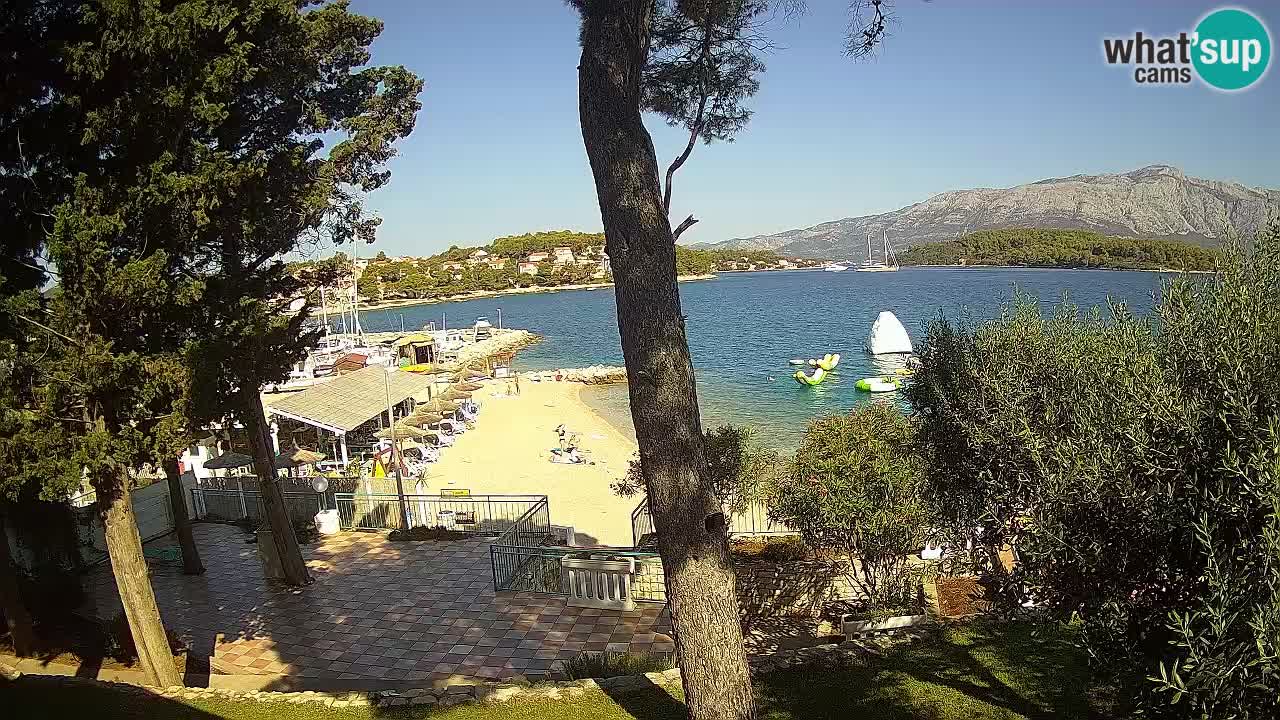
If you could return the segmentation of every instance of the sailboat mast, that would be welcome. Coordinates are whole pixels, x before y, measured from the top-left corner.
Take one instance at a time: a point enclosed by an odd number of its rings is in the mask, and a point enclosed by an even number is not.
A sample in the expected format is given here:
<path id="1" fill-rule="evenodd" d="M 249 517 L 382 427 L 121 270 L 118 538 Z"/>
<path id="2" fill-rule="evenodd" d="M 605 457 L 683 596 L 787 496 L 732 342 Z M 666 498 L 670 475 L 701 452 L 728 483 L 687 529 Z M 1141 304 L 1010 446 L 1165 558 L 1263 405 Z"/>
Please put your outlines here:
<path id="1" fill-rule="evenodd" d="M 325 296 L 325 292 L 323 282 L 320 287 L 320 294 L 322 307 L 321 312 L 324 325 L 324 330 L 326 337 L 330 334 L 330 329 L 327 311 L 327 302 Z"/>
<path id="2" fill-rule="evenodd" d="M 867 259 L 866 261 L 867 265 L 871 265 L 873 262 L 872 250 L 871 247 L 870 230 L 868 229 L 866 234 L 867 248 Z"/>
<path id="3" fill-rule="evenodd" d="M 359 238 L 355 238 L 353 242 L 352 265 L 352 292 L 351 296 L 352 306 L 352 329 L 357 338 L 362 338 L 362 330 L 360 326 L 358 311 L 358 270 L 356 262 Z"/>

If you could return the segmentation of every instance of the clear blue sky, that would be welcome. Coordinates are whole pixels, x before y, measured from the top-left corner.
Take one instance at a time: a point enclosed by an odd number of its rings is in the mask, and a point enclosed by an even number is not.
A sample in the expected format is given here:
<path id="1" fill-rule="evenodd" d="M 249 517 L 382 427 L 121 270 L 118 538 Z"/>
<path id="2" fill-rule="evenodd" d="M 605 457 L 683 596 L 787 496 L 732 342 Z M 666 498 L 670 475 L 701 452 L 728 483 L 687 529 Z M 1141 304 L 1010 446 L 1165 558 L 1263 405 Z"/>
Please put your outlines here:
<path id="1" fill-rule="evenodd" d="M 895 209 L 943 191 L 983 186 L 998 187 L 1071 174 L 1123 171 L 1158 162 L 1175 165 L 1192 175 L 1280 188 L 1280 72 L 1274 68 L 1251 91 L 1221 94 L 1200 86 L 1137 87 L 1129 70 L 1104 65 L 1102 37 L 1189 31 L 1199 17 L 1220 4 L 1203 2 L 1021 2 L 897 0 L 898 21 L 876 60 L 854 63 L 841 56 L 847 0 L 809 0 L 808 15 L 775 27 L 771 35 L 782 48 L 770 54 L 751 123 L 733 144 L 700 145 L 677 179 L 672 215 L 694 212 L 703 221 L 684 236 L 688 242 L 714 241 L 807 226 L 828 220 Z M 414 134 L 402 144 L 389 186 L 370 196 L 370 206 L 384 218 L 377 243 L 359 252 L 427 255 L 451 245 L 480 245 L 498 236 L 545 229 L 600 230 L 600 216 L 578 125 L 575 69 L 579 53 L 576 14 L 560 0 L 353 0 L 354 10 L 381 18 L 387 27 L 374 47 L 374 62 L 405 65 L 426 79 L 423 106 Z M 650 116 L 649 124 L 663 167 L 685 142 L 682 135 Z M 1260 15 L 1280 42 L 1280 7 L 1259 2 L 1246 6 Z"/>

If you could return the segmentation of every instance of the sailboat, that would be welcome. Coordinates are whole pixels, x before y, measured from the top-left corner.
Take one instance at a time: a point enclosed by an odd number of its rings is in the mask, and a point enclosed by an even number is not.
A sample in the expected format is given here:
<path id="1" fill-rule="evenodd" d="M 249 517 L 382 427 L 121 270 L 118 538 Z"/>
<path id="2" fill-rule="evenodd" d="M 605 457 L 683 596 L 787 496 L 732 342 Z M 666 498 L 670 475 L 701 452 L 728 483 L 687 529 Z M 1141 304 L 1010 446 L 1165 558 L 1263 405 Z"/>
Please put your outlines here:
<path id="1" fill-rule="evenodd" d="M 885 258 L 884 262 L 875 262 L 872 252 L 870 230 L 867 234 L 867 260 L 855 269 L 859 272 L 888 272 L 897 271 L 899 267 L 895 256 L 889 246 L 887 240 L 887 231 L 882 230 L 883 253 Z"/>

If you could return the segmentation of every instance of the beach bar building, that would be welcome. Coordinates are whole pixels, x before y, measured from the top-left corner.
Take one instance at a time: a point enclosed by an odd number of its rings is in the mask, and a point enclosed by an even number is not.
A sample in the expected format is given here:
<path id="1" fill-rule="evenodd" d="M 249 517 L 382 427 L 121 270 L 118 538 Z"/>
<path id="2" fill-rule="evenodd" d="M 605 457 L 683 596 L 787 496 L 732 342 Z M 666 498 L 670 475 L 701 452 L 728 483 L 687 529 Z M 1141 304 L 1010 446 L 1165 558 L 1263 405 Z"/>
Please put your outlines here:
<path id="1" fill-rule="evenodd" d="M 389 404 L 394 408 L 405 406 L 396 412 L 397 417 L 402 417 L 412 410 L 415 397 L 429 393 L 433 377 L 377 366 L 370 366 L 273 401 L 264 408 L 268 418 L 285 418 L 315 428 L 321 447 L 328 446 L 323 433 L 331 434 L 338 456 L 344 465 L 349 462 L 347 435 L 387 414 Z M 394 422 L 394 418 L 388 418 L 387 423 Z"/>
<path id="2" fill-rule="evenodd" d="M 428 365 L 436 362 L 436 350 L 434 337 L 426 333 L 411 333 L 397 339 L 393 344 L 396 355 L 397 365 L 402 366 Z"/>

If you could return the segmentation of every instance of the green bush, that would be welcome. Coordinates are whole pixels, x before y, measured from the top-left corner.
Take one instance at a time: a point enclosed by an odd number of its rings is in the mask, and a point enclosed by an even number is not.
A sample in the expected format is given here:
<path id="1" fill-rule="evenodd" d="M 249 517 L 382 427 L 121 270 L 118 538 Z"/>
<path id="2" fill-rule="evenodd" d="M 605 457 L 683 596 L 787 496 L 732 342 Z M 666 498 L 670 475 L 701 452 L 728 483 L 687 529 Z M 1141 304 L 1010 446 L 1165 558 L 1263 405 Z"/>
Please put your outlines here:
<path id="1" fill-rule="evenodd" d="M 406 532 L 402 529 L 395 529 L 389 532 L 387 538 L 392 541 L 450 541 L 464 539 L 470 537 L 469 533 L 438 527 L 414 526 Z"/>
<path id="2" fill-rule="evenodd" d="M 798 450 L 790 473 L 772 483 L 769 506 L 771 517 L 799 531 L 806 545 L 840 554 L 850 563 L 850 578 L 868 600 L 871 610 L 908 607 L 915 599 L 921 578 L 907 563 L 907 556 L 921 549 L 930 521 L 928 507 L 919 493 L 923 475 L 922 461 L 914 449 L 914 423 L 898 408 L 881 402 L 857 407 L 848 414 L 817 419 L 810 424 Z"/>
<path id="3" fill-rule="evenodd" d="M 670 655 L 654 653 L 626 653 L 604 652 L 602 653 L 582 653 L 564 662 L 564 670 L 570 679 L 606 678 L 665 671 L 676 667 Z"/>
<path id="4" fill-rule="evenodd" d="M 975 538 L 974 565 L 980 569 L 988 595 L 1010 610 L 1030 601 L 1060 619 L 1082 619 L 1081 639 L 1098 671 L 1122 684 L 1121 696 L 1149 716 L 1271 718 L 1280 692 L 1280 520 L 1280 234 L 1274 228 L 1249 251 L 1229 247 L 1218 274 L 1209 279 L 1179 279 L 1165 287 L 1151 320 L 1136 319 L 1118 305 L 1105 316 L 1063 304 L 1047 317 L 1026 297 L 989 324 L 935 322 L 921 353 L 922 367 L 906 394 L 920 418 L 919 440 L 928 460 L 928 492 L 955 544 Z M 1006 546 L 1015 547 L 1018 563 L 1007 573 L 994 558 Z"/>
<path id="5" fill-rule="evenodd" d="M 136 646 L 126 614 L 122 611 L 111 620 L 103 624 L 102 641 L 103 645 L 102 650 L 103 656 L 109 656 L 122 663 L 132 663 L 137 657 Z M 176 655 L 182 652 L 186 647 L 176 633 L 171 630 L 166 629 L 166 634 L 172 653 Z"/>
<path id="6" fill-rule="evenodd" d="M 773 562 L 792 562 L 808 559 L 813 553 L 800 536 L 776 536 L 777 537 L 743 538 L 734 538 L 730 544 L 730 550 L 735 559 L 744 560 L 757 560 Z"/>

